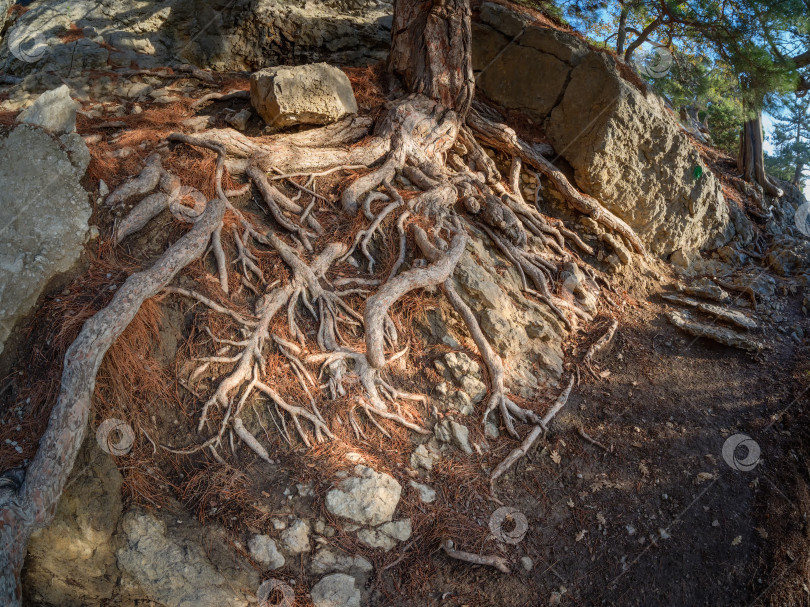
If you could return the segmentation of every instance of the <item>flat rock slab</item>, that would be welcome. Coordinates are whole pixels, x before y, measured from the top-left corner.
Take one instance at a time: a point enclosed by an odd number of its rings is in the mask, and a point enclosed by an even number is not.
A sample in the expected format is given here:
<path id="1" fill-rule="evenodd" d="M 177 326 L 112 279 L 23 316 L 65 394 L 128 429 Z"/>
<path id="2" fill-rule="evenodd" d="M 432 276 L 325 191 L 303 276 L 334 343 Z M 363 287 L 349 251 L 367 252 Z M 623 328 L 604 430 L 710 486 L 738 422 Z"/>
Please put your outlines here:
<path id="1" fill-rule="evenodd" d="M 0 184 L 0 320 L 0 353 L 16 323 L 30 311 L 50 281 L 57 276 L 70 270 L 80 259 L 88 230 L 88 221 L 92 212 L 87 193 L 79 183 L 89 162 L 89 154 L 80 136 L 71 133 L 58 140 L 37 127 L 19 125 L 0 144 Z"/>
<path id="2" fill-rule="evenodd" d="M 752 330 L 757 328 L 757 323 L 752 319 L 741 312 L 725 307 L 700 301 L 688 297 L 673 295 L 662 295 L 663 299 L 669 302 L 691 307 L 722 320 L 733 324 L 744 329 Z"/>
<path id="3" fill-rule="evenodd" d="M 268 125 L 282 127 L 300 124 L 323 125 L 336 122 L 348 115 L 356 113 L 358 108 L 349 79 L 342 70 L 324 63 L 303 66 L 267 68 L 254 73 L 251 77 L 251 86 L 250 93 L 252 105 Z"/>
<path id="4" fill-rule="evenodd" d="M 763 348 L 763 344 L 752 338 L 731 329 L 697 321 L 688 312 L 669 311 L 666 316 L 675 326 L 696 337 L 704 337 L 726 345 L 750 351 L 758 351 Z"/>

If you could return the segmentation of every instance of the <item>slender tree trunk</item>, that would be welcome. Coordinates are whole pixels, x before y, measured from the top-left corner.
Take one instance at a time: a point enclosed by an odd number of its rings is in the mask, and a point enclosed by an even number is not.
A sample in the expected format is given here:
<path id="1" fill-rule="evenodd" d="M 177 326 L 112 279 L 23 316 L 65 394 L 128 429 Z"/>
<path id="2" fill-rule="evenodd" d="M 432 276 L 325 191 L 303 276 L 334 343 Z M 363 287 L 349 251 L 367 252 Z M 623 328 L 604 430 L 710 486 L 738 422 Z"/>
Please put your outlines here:
<path id="1" fill-rule="evenodd" d="M 783 192 L 773 184 L 765 172 L 763 142 L 762 119 L 762 113 L 757 111 L 756 117 L 744 123 L 740 140 L 740 151 L 738 157 L 738 168 L 743 174 L 743 179 L 761 186 L 767 195 L 781 197 Z"/>
<path id="2" fill-rule="evenodd" d="M 630 10 L 630 6 L 629 3 L 622 5 L 619 21 L 616 48 L 616 52 L 619 56 L 623 56 L 627 33 L 626 29 L 627 23 Z"/>
<path id="3" fill-rule="evenodd" d="M 625 52 L 624 57 L 625 62 L 629 63 L 636 49 L 649 39 L 649 37 L 663 22 L 663 18 L 659 16 L 646 26 L 635 40 L 630 44 Z"/>
<path id="4" fill-rule="evenodd" d="M 804 168 L 804 164 L 799 162 L 797 164 L 795 172 L 793 178 L 791 179 L 791 183 L 796 186 L 800 186 L 801 179 Z"/>
<path id="5" fill-rule="evenodd" d="M 441 103 L 444 107 L 455 110 L 462 118 L 469 108 L 474 94 L 474 81 L 472 67 L 470 8 L 469 0 L 395 0 L 392 34 L 392 46 L 389 58 L 389 69 L 401 79 L 409 92 L 421 94 Z"/>

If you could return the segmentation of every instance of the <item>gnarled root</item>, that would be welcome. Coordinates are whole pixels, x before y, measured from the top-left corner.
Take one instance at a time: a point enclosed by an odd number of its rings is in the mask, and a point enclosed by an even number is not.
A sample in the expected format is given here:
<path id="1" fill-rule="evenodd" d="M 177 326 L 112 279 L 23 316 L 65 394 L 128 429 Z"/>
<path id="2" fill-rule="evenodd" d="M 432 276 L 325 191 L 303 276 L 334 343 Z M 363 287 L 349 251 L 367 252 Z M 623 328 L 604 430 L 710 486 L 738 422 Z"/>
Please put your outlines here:
<path id="1" fill-rule="evenodd" d="M 630 242 L 635 251 L 640 254 L 645 255 L 645 247 L 633 230 L 622 220 L 606 209 L 595 199 L 579 192 L 573 187 L 563 173 L 537 152 L 532 145 L 520 139 L 510 126 L 494 122 L 486 118 L 474 109 L 467 115 L 467 123 L 483 142 L 503 150 L 511 156 L 519 157 L 539 171 L 549 179 L 572 207 L 590 217 L 607 228 L 620 234 Z"/>
<path id="2" fill-rule="evenodd" d="M 558 397 L 540 421 L 526 437 L 520 446 L 512 451 L 495 469 L 492 474 L 490 479 L 491 489 L 494 494 L 494 485 L 496 480 L 501 476 L 522 457 L 526 455 L 540 436 L 546 432 L 551 421 L 567 402 L 574 384 L 574 377 L 572 376 L 569 380 L 568 386 Z"/>
<path id="3" fill-rule="evenodd" d="M 447 555 L 454 559 L 478 565 L 483 565 L 496 568 L 503 573 L 510 573 L 510 568 L 507 560 L 502 557 L 494 555 L 479 555 L 455 549 L 452 541 L 447 539 L 442 542 L 442 548 Z"/>
<path id="4" fill-rule="evenodd" d="M 67 350 L 60 392 L 35 458 L 27 468 L 25 480 L 16 491 L 5 488 L 0 492 L 0 536 L 4 548 L 0 552 L 0 598 L 4 604 L 11 606 L 19 605 L 21 600 L 19 576 L 31 532 L 48 524 L 55 514 L 57 502 L 66 483 L 87 430 L 88 418 L 97 372 L 108 349 L 134 318 L 144 301 L 156 295 L 183 268 L 202 255 L 213 232 L 221 223 L 225 209 L 220 201 L 212 200 L 190 231 L 169 248 L 149 269 L 131 275 L 117 291 L 111 302 L 87 321 L 76 339 Z"/>

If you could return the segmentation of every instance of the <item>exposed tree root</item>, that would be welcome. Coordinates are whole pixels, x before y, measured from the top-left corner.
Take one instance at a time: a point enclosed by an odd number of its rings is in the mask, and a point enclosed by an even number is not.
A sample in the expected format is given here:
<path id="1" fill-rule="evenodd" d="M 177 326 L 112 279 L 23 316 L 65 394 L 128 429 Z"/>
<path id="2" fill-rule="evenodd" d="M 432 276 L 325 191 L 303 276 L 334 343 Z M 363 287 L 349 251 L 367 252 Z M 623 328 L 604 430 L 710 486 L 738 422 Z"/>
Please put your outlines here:
<path id="1" fill-rule="evenodd" d="M 494 482 L 521 458 L 527 454 L 541 434 L 546 432 L 551 421 L 567 402 L 574 384 L 574 377 L 571 376 L 567 387 L 558 397 L 540 421 L 527 436 L 519 447 L 514 450 L 496 467 L 491 476 L 490 480 L 491 488 L 494 494 Z"/>
<path id="2" fill-rule="evenodd" d="M 521 140 L 510 126 L 490 121 L 474 110 L 468 114 L 467 122 L 483 142 L 503 150 L 509 155 L 519 157 L 549 178 L 568 203 L 577 210 L 587 215 L 607 228 L 620 234 L 630 242 L 636 252 L 645 255 L 645 248 L 636 234 L 626 223 L 603 207 L 593 198 L 577 191 L 562 173 L 547 160 L 530 144 Z"/>
<path id="3" fill-rule="evenodd" d="M 677 327 L 696 337 L 704 337 L 726 345 L 750 351 L 759 351 L 764 347 L 762 343 L 753 338 L 728 328 L 701 322 L 694 319 L 688 312 L 670 310 L 667 314 L 668 319 Z"/>
<path id="4" fill-rule="evenodd" d="M 150 269 L 131 275 L 118 290 L 110 303 L 86 322 L 77 338 L 66 352 L 60 394 L 51 414 L 48 427 L 40 442 L 36 456 L 27 469 L 25 480 L 19 489 L 0 488 L 0 534 L 4 548 L 0 553 L 0 594 L 3 604 L 15 606 L 21 603 L 20 575 L 28 539 L 33 531 L 48 524 L 55 514 L 57 504 L 85 436 L 97 372 L 108 349 L 129 324 L 145 300 L 158 294 L 181 269 L 202 255 L 214 230 L 221 224 L 225 208 L 220 200 L 212 200 L 189 232 L 169 248 Z"/>
<path id="5" fill-rule="evenodd" d="M 452 541 L 448 539 L 442 542 L 442 548 L 447 555 L 454 559 L 459 560 L 477 565 L 482 565 L 496 568 L 503 573 L 511 573 L 508 561 L 504 558 L 496 555 L 479 555 L 455 549 Z"/>
<path id="6" fill-rule="evenodd" d="M 594 370 L 592 365 L 594 357 L 602 350 L 609 345 L 613 338 L 618 327 L 618 321 L 614 319 L 605 334 L 602 335 L 589 349 L 583 359 L 583 363 L 592 375 L 597 379 L 599 379 L 597 374 Z"/>

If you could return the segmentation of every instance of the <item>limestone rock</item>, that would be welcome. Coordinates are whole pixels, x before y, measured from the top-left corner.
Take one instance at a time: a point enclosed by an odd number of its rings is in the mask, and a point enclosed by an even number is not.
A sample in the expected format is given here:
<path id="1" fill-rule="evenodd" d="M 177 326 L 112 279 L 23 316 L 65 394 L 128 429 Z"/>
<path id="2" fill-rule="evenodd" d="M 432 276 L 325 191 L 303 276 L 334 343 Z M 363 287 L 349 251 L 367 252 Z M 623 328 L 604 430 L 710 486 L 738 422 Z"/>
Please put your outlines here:
<path id="1" fill-rule="evenodd" d="M 404 519 L 399 521 L 394 521 L 382 524 L 372 529 L 362 529 L 357 532 L 357 538 L 364 543 L 373 548 L 381 548 L 387 551 L 391 549 L 399 542 L 405 541 L 410 538 L 412 531 L 411 519 Z"/>
<path id="2" fill-rule="evenodd" d="M 484 2 L 473 34 L 478 88 L 486 96 L 505 108 L 523 111 L 546 130 L 551 145 L 574 167 L 576 184 L 627 222 L 652 252 L 665 256 L 679 249 L 692 250 L 713 249 L 726 243 L 735 232 L 746 231 L 742 217 L 732 217 L 717 178 L 708 171 L 696 172 L 702 159 L 675 117 L 671 116 L 660 97 L 640 90 L 622 76 L 617 62 L 609 55 L 590 50 L 581 39 L 555 29 L 532 25 L 506 7 Z M 525 27 L 523 35 L 514 37 Z"/>
<path id="3" fill-rule="evenodd" d="M 41 94 L 32 105 L 18 115 L 17 122 L 41 127 L 55 134 L 59 134 L 75 132 L 76 126 L 76 112 L 79 106 L 70 96 L 70 89 L 66 84 Z"/>
<path id="4" fill-rule="evenodd" d="M 42 130 L 26 125 L 19 125 L 0 144 L 0 182 L 3 186 L 0 190 L 0 353 L 16 323 L 28 313 L 51 281 L 72 269 L 82 254 L 92 210 L 88 201 L 88 195 L 80 183 L 90 157 L 79 149 L 84 143 L 70 138 L 71 150 Z"/>
<path id="5" fill-rule="evenodd" d="M 266 68 L 251 75 L 251 104 L 268 125 L 282 127 L 300 124 L 324 125 L 336 122 L 348 115 L 356 113 L 358 108 L 350 82 L 342 70 L 324 63 L 303 66 Z"/>
<path id="6" fill-rule="evenodd" d="M 434 463 L 440 457 L 437 453 L 433 453 L 426 448 L 425 445 L 419 445 L 412 454 L 410 460 L 411 466 L 415 469 L 421 468 L 429 471 L 432 470 Z"/>
<path id="7" fill-rule="evenodd" d="M 303 520 L 298 519 L 281 533 L 281 540 L 284 550 L 293 555 L 299 554 L 310 551 L 310 542 L 309 538 L 310 530 L 309 525 Z"/>
<path id="8" fill-rule="evenodd" d="M 435 501 L 436 497 L 436 491 L 430 487 L 426 485 L 419 483 L 415 481 L 410 481 L 410 486 L 415 489 L 416 489 L 419 494 L 420 500 L 424 503 L 431 503 Z"/>
<path id="9" fill-rule="evenodd" d="M 278 550 L 275 541 L 267 535 L 256 535 L 251 537 L 248 543 L 248 547 L 252 558 L 259 563 L 263 565 L 268 569 L 276 569 L 282 567 L 285 563 L 285 558 Z"/>
<path id="10" fill-rule="evenodd" d="M 434 429 L 434 433 L 437 439 L 443 442 L 451 442 L 465 453 L 469 455 L 473 453 L 472 449 L 469 442 L 469 431 L 467 427 L 447 418 L 437 423 Z"/>
<path id="11" fill-rule="evenodd" d="M 116 563 L 114 534 L 122 511 L 121 488 L 122 478 L 112 458 L 98 448 L 95 438 L 91 437 L 83 445 L 66 488 L 59 501 L 55 518 L 47 527 L 34 533 L 29 543 L 23 576 L 23 584 L 26 596 L 32 603 L 65 607 L 82 607 L 89 604 L 98 604 L 112 598 L 118 576 Z"/>
<path id="12" fill-rule="evenodd" d="M 393 477 L 384 473 L 379 473 L 368 467 L 359 464 L 354 470 L 355 476 L 345 479 L 338 483 L 337 487 L 328 492 L 325 500 L 328 511 L 334 515 L 349 519 L 362 525 L 369 525 L 374 526 L 391 521 L 401 495 L 401 486 Z"/>
<path id="13" fill-rule="evenodd" d="M 360 607 L 360 601 L 361 595 L 359 590 L 356 586 L 355 579 L 349 575 L 339 573 L 329 575 L 321 579 L 311 590 L 311 598 L 315 607 Z"/>
<path id="14" fill-rule="evenodd" d="M 358 576 L 370 573 L 374 568 L 368 560 L 361 556 L 351 556 L 339 551 L 324 547 L 317 551 L 313 557 L 309 566 L 312 573 L 317 575 L 321 575 L 334 572 L 343 573 L 354 576 Z"/>
<path id="15" fill-rule="evenodd" d="M 125 514 L 121 522 L 121 528 L 124 544 L 117 552 L 118 565 L 122 572 L 134 580 L 149 600 L 167 607 L 221 607 L 246 607 L 255 596 L 255 590 L 258 585 L 254 574 L 248 587 L 231 572 L 222 571 L 212 563 L 199 540 L 200 530 L 190 525 L 187 534 L 175 535 L 169 531 L 165 522 L 148 513 L 136 509 Z"/>

